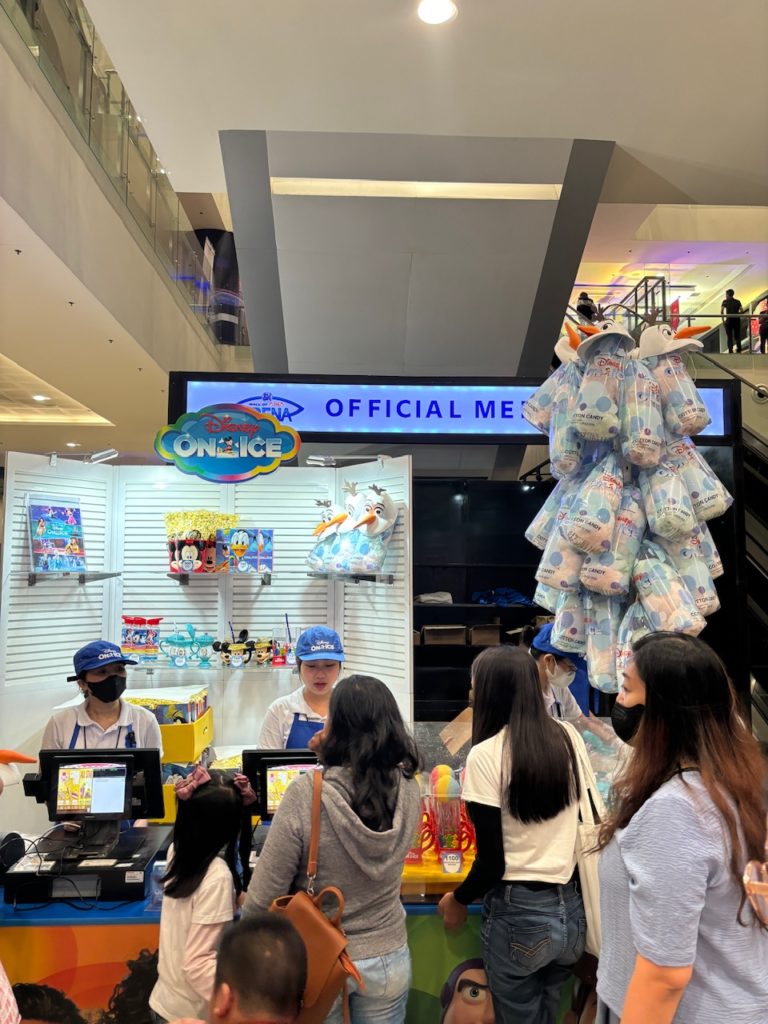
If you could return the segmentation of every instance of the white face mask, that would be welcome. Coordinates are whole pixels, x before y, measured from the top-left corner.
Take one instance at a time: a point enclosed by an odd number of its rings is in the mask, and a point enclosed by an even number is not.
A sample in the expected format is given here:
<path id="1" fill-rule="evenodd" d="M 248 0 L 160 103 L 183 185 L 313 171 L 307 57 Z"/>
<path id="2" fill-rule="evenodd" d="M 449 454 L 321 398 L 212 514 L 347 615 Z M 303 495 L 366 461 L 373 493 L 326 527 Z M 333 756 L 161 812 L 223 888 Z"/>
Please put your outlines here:
<path id="1" fill-rule="evenodd" d="M 563 689 L 568 688 L 575 678 L 576 674 L 576 669 L 569 670 L 556 664 L 554 671 L 547 670 L 547 678 L 550 686 Z"/>

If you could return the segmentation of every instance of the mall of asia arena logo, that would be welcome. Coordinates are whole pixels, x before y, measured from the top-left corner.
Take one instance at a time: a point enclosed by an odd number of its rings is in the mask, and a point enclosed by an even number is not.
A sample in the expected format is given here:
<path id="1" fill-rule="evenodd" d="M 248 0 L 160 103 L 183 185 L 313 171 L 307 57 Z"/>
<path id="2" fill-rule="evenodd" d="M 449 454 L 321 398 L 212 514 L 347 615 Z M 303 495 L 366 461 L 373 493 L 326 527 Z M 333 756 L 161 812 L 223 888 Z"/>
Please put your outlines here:
<path id="1" fill-rule="evenodd" d="M 275 417 L 241 405 L 222 404 L 207 407 L 196 412 L 183 414 L 176 422 L 161 429 L 155 439 L 155 451 L 163 459 L 173 463 L 181 471 L 213 482 L 234 483 L 272 472 L 284 462 L 295 458 L 300 448 L 300 438 L 296 431 L 280 423 Z"/>
<path id="2" fill-rule="evenodd" d="M 267 392 L 260 396 L 255 396 L 244 399 L 238 403 L 262 414 L 271 415 L 281 423 L 291 422 L 295 416 L 304 411 L 304 407 L 293 401 L 275 396 Z"/>

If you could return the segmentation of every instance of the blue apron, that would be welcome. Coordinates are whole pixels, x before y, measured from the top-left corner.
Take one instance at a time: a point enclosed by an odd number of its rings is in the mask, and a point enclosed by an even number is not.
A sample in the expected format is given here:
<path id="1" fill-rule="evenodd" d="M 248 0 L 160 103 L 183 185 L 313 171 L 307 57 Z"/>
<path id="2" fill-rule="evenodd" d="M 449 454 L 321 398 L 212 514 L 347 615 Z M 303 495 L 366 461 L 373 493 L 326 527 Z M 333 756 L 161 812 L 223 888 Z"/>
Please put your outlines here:
<path id="1" fill-rule="evenodd" d="M 312 722 L 308 721 L 299 713 L 295 713 L 289 734 L 285 745 L 285 749 L 306 749 L 311 739 L 324 728 L 324 722 Z"/>

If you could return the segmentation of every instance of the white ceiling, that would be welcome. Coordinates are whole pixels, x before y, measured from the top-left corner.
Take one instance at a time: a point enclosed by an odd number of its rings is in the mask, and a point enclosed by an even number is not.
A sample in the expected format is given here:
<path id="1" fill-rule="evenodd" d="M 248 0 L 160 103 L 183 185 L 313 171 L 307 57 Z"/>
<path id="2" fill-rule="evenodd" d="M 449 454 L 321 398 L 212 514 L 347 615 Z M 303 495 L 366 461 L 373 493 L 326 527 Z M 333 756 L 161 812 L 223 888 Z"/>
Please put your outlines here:
<path id="1" fill-rule="evenodd" d="M 646 0 L 642 5 L 594 0 L 458 0 L 459 18 L 447 25 L 430 28 L 416 19 L 416 0 L 283 0 L 271 3 L 237 0 L 212 5 L 204 0 L 89 0 L 87 6 L 176 189 L 191 192 L 223 192 L 225 185 L 217 131 L 231 129 L 337 132 L 381 132 L 487 136 L 611 139 L 619 145 L 603 198 L 620 202 L 768 203 L 768 63 L 765 59 L 768 13 L 766 0 L 742 0 L 733 8 L 717 0 Z"/>

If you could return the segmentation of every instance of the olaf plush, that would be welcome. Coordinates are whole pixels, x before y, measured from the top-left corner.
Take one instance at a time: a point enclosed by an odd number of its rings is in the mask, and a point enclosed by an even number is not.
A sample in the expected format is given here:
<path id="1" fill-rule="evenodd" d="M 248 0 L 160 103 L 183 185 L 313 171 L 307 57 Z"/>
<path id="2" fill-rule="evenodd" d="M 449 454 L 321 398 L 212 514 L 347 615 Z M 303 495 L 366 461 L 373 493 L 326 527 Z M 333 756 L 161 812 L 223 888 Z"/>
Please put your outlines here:
<path id="1" fill-rule="evenodd" d="M 337 533 L 341 526 L 349 517 L 347 511 L 335 505 L 329 499 L 315 500 L 320 514 L 320 520 L 313 530 L 313 535 L 317 539 L 307 558 L 307 562 L 314 571 L 323 571 L 326 567 L 326 562 L 330 557 L 330 552 Z"/>

